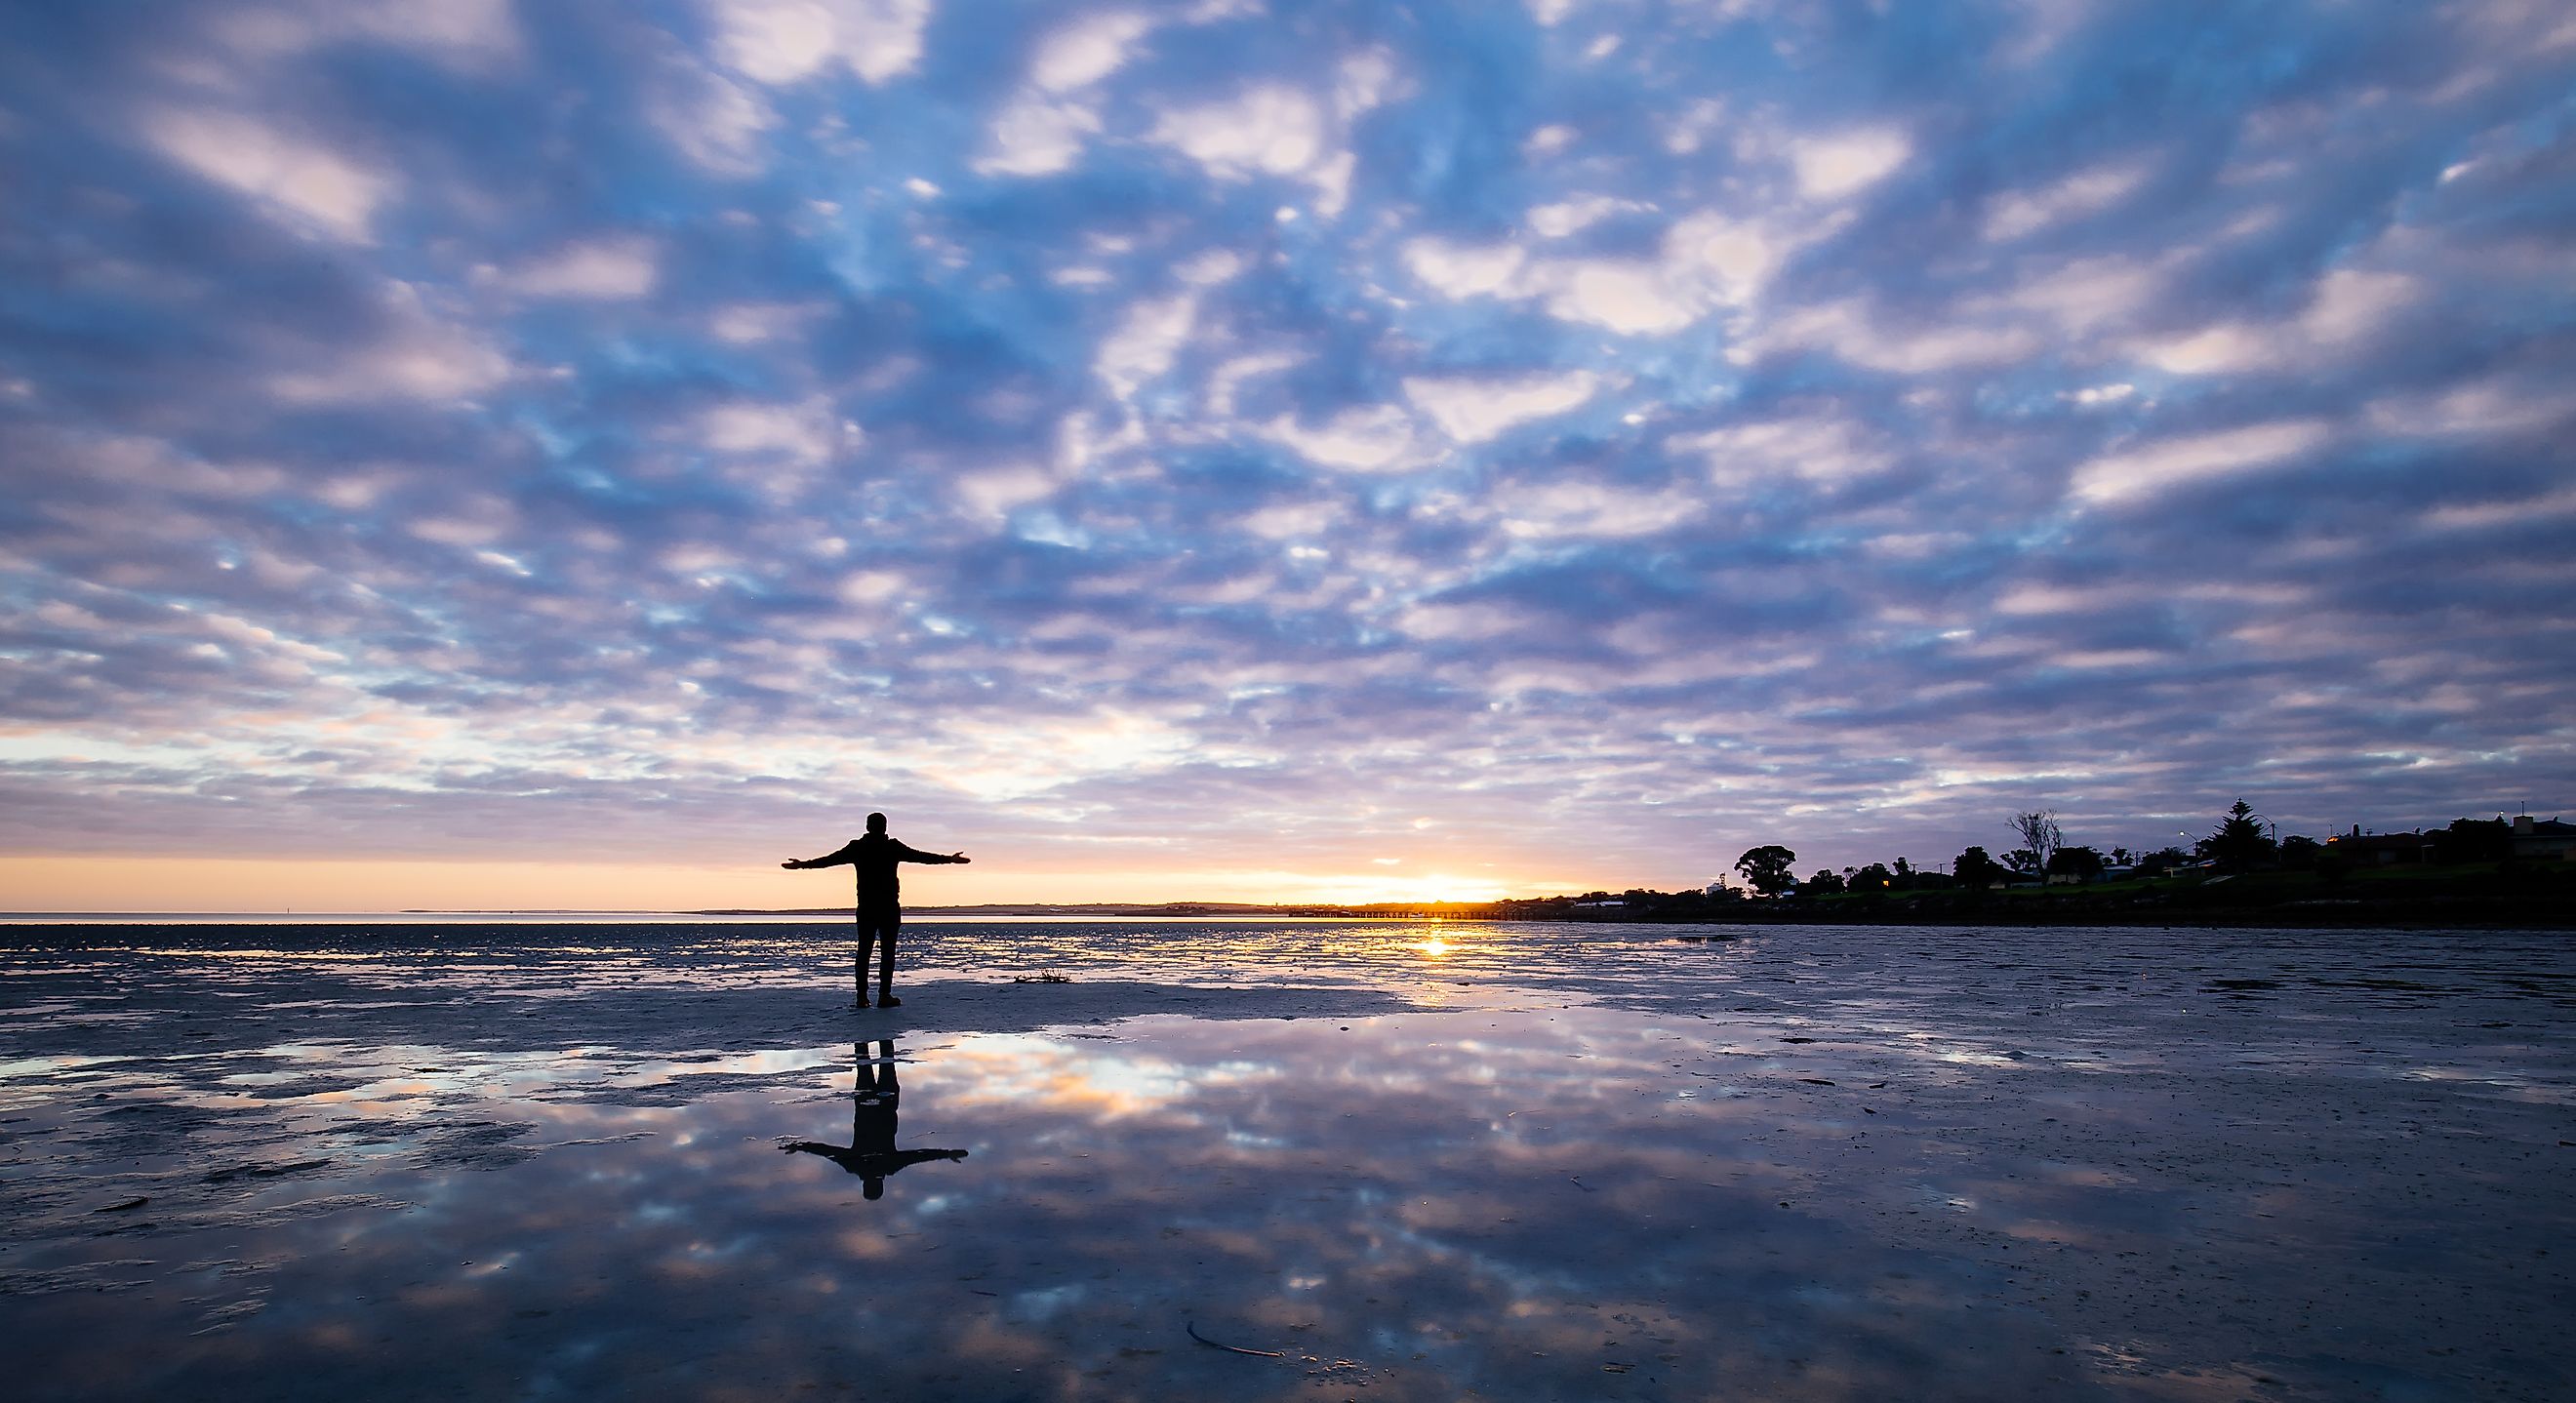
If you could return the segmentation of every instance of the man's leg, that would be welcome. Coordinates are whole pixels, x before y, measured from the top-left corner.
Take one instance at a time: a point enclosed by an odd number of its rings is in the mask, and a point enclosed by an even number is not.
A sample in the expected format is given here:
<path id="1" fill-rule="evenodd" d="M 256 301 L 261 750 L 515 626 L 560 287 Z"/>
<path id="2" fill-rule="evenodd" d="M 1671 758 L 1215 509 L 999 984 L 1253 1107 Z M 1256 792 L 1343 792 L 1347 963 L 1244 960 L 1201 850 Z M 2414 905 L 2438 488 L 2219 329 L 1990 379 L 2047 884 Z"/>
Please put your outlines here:
<path id="1" fill-rule="evenodd" d="M 896 939 L 900 924 L 899 911 L 888 911 L 879 930 L 882 947 L 877 1003 L 885 1007 L 899 1006 L 901 1001 L 893 995 L 891 988 L 892 974 L 894 968 Z"/>
<path id="2" fill-rule="evenodd" d="M 873 918 L 868 913 L 860 912 L 857 919 L 854 964 L 854 1006 L 865 1008 L 870 1004 L 867 992 L 867 980 L 876 927 Z"/>

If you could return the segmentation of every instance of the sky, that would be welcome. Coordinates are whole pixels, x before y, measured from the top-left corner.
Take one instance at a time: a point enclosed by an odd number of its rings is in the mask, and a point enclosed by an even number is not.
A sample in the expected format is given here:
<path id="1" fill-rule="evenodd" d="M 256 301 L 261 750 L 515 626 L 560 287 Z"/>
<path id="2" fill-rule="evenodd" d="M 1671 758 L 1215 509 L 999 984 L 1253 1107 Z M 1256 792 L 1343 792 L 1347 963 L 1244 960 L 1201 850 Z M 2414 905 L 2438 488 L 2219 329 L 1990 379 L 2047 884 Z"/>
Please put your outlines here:
<path id="1" fill-rule="evenodd" d="M 846 881 L 775 864 L 833 849 L 882 809 L 900 837 L 975 865 L 910 869 L 912 901 L 1439 899 L 1705 884 L 1757 843 L 1792 846 L 1801 869 L 2011 848 L 2010 813 L 2055 810 L 2070 842 L 2148 848 L 2207 832 L 2240 796 L 2290 834 L 2576 811 L 2576 17 L 2561 3 L 1847 3 L 1628 0 L 1092 5 L 946 0 L 145 0 L 8 5 L 0 26 L 0 909 L 828 905 Z"/>

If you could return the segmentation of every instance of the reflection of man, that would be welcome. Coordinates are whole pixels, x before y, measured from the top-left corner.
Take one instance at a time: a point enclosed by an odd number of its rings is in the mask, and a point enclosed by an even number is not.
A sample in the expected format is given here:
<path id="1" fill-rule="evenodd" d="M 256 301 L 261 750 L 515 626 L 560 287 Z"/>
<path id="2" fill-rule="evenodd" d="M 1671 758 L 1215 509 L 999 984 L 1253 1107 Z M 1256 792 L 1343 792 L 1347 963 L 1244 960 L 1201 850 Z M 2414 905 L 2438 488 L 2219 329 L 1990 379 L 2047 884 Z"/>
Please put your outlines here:
<path id="1" fill-rule="evenodd" d="M 854 868 L 856 937 L 855 1007 L 868 1007 L 867 978 L 871 947 L 882 942 L 877 1004 L 891 1008 L 901 1003 L 890 991 L 900 917 L 898 868 L 900 863 L 961 864 L 971 861 L 961 853 L 938 855 L 915 850 L 886 834 L 886 815 L 872 812 L 866 819 L 867 833 L 828 855 L 814 859 L 784 861 L 782 868 L 805 869 L 847 864 Z"/>
<path id="2" fill-rule="evenodd" d="M 901 1152 L 895 1146 L 900 1092 L 896 1074 L 896 1048 L 892 1038 L 874 1043 L 878 1055 L 871 1059 L 867 1043 L 853 1048 L 858 1066 L 850 1147 L 800 1141 L 783 1147 L 786 1152 L 807 1152 L 831 1159 L 846 1171 L 862 1177 L 864 1198 L 872 1201 L 882 1198 L 885 1178 L 913 1164 L 942 1159 L 956 1162 L 969 1156 L 966 1150 L 919 1149 Z"/>

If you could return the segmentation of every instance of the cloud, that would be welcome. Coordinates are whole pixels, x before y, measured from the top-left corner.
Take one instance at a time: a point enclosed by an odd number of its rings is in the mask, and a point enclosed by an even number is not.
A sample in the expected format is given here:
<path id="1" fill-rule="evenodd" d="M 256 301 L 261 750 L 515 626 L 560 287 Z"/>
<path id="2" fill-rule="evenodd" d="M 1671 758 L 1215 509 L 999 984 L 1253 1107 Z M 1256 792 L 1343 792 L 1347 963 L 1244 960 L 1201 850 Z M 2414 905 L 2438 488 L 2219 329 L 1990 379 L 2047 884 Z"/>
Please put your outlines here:
<path id="1" fill-rule="evenodd" d="M 1366 471 L 1396 470 L 1416 466 L 1422 462 L 1414 421 L 1404 410 L 1390 404 L 1348 408 L 1312 429 L 1298 424 L 1293 418 L 1283 417 L 1270 424 L 1268 433 L 1310 461 L 1327 468 Z"/>
<path id="2" fill-rule="evenodd" d="M 1264 85 L 1230 101 L 1207 104 L 1166 114 L 1152 133 L 1153 139 L 1178 149 L 1222 179 L 1241 180 L 1258 174 L 1291 175 L 1307 171 L 1323 156 L 1322 114 L 1312 99 L 1299 91 L 1276 85 Z"/>
<path id="3" fill-rule="evenodd" d="M 1629 335 L 1661 335 L 1692 327 L 1717 309 L 1746 306 L 1758 299 L 1800 237 L 1712 212 L 1703 212 L 1672 222 L 1653 255 L 1641 257 L 1533 256 L 1517 245 L 1458 245 L 1436 237 L 1413 240 L 1403 249 L 1408 270 L 1421 282 L 1452 299 L 1486 296 L 1539 301 L 1551 315 Z"/>
<path id="4" fill-rule="evenodd" d="M 1988 209 L 1983 237 L 1994 242 L 2014 242 L 2054 225 L 2100 213 L 2116 205 L 2140 188 L 2149 173 L 2146 165 L 2132 161 L 2125 161 L 2082 171 L 2042 187 L 2001 195 Z"/>
<path id="5" fill-rule="evenodd" d="M 1552 239 L 1566 238 L 1617 213 L 1652 209 L 1643 203 L 1603 196 L 1594 196 L 1535 206 L 1528 212 L 1527 221 L 1530 228 L 1542 237 Z"/>
<path id="6" fill-rule="evenodd" d="M 2564 153 L 2551 120 L 2576 59 L 2541 6 L 2410 12 L 2242 6 L 2179 26 L 2148 10 L 1968 3 L 1890 25 L 1825 24 L 1793 7 L 1431 7 L 1392 27 L 1249 3 L 1006 9 L 768 0 L 646 7 L 267 0 L 120 20 L 113 6 L 0 7 L 0 162 L 15 172 L 0 277 L 24 293 L 0 322 L 1 587 L 1 835 L 19 851 L 375 851 L 488 858 L 537 842 L 764 866 L 849 793 L 1011 853 L 1061 873 L 1086 843 L 1155 852 L 1183 898 L 1196 874 L 1298 869 L 1414 834 L 1418 818 L 1513 880 L 1668 885 L 1703 876 L 1712 844 L 1783 840 L 1813 858 L 1937 860 L 2032 805 L 2131 846 L 2246 796 L 2283 821 L 2445 822 L 2492 793 L 2576 779 L 2545 700 L 2566 693 L 2570 392 Z M 1616 857 L 1578 873 L 1528 840 L 1530 813 Z"/>
<path id="7" fill-rule="evenodd" d="M 164 155 L 201 176 L 252 197 L 296 227 L 350 243 L 369 243 L 375 209 L 392 195 L 395 182 L 386 174 L 310 138 L 284 132 L 248 115 L 218 111 L 162 109 L 143 118 L 144 137 Z"/>
<path id="8" fill-rule="evenodd" d="M 1402 382 L 1407 397 L 1454 441 L 1474 443 L 1490 440 L 1518 425 L 1558 415 L 1587 403 L 1594 395 L 1600 382 L 1591 371 L 1572 371 L 1490 379 L 1455 377 L 1415 377 Z"/>
<path id="9" fill-rule="evenodd" d="M 753 80 L 774 86 L 809 80 L 836 62 L 867 83 L 883 83 L 912 69 L 923 53 L 923 33 L 932 9 L 929 0 L 707 0 L 720 54 L 729 65 Z"/>
<path id="10" fill-rule="evenodd" d="M 1784 476 L 1831 484 L 1879 472 L 1894 464 L 1893 455 L 1875 443 L 1865 427 L 1839 415 L 1818 412 L 1749 421 L 1707 431 L 1677 435 L 1668 442 L 1673 450 L 1705 457 L 1711 481 L 1723 485 L 1739 485 L 1764 476 Z"/>
<path id="11" fill-rule="evenodd" d="M 431 311 L 415 286 L 398 282 L 385 284 L 376 292 L 376 325 L 364 339 L 307 354 L 299 365 L 276 372 L 267 383 L 279 401 L 289 405 L 357 405 L 409 400 L 440 402 L 462 401 L 502 383 L 512 370 L 508 356 L 473 331 Z"/>
<path id="12" fill-rule="evenodd" d="M 1102 130 L 1099 114 L 1085 105 L 1028 98 L 1006 107 L 994 120 L 988 152 L 974 162 L 974 169 L 983 174 L 1021 176 L 1053 174 L 1071 168 L 1081 155 L 1086 139 Z"/>
<path id="13" fill-rule="evenodd" d="M 1053 32 L 1041 43 L 1031 69 L 1031 84 L 1046 92 L 1066 92 L 1090 86 L 1112 75 L 1127 59 L 1135 42 L 1152 29 L 1152 20 L 1132 12 L 1111 12 L 1083 17 Z"/>
<path id="14" fill-rule="evenodd" d="M 2096 504 L 2122 503 L 2210 481 L 2239 476 L 2304 456 L 2331 440 L 2331 426 L 2317 420 L 2284 420 L 2168 439 L 2092 459 L 2076 468 L 2070 480 L 2072 495 L 2081 502 Z"/>
<path id="15" fill-rule="evenodd" d="M 1115 11 L 1082 17 L 1049 33 L 1039 44 L 1031 62 L 1027 87 L 997 111 L 991 122 L 985 150 L 972 165 L 979 174 L 1023 177 L 1058 174 L 1075 166 L 1089 139 L 1105 130 L 1095 88 L 1127 62 L 1138 41 L 1155 27 L 1152 20 L 1135 12 Z"/>
<path id="16" fill-rule="evenodd" d="M 1791 144 L 1791 157 L 1799 190 L 1810 199 L 1839 200 L 1862 191 L 1893 174 L 1911 154 L 1911 143 L 1902 132 L 1884 128 L 1856 130 L 1797 140 Z"/>
<path id="17" fill-rule="evenodd" d="M 755 173 L 762 167 L 766 135 L 777 123 L 776 113 L 750 89 L 699 64 L 682 65 L 663 83 L 664 91 L 647 112 L 647 121 L 693 163 L 712 173 L 737 177 Z"/>
<path id="18" fill-rule="evenodd" d="M 1500 530 L 1506 536 L 1523 540 L 1626 539 L 1658 535 L 1688 526 L 1702 515 L 1704 502 L 1696 493 L 1673 489 L 1640 491 L 1591 482 L 1576 481 L 1525 484 L 1495 494 L 1491 504 Z"/>
<path id="19" fill-rule="evenodd" d="M 2510 438 L 2546 430 L 2576 417 L 2576 392 L 2562 386 L 2539 384 L 2512 374 L 2485 377 L 2426 391 L 2393 395 L 2372 401 L 2366 408 L 2367 419 L 2374 431 L 2394 437 L 2427 437 Z"/>
<path id="20" fill-rule="evenodd" d="M 2027 327 L 2005 323 L 1889 324 L 1879 312 L 1852 300 L 1804 308 L 1783 315 L 1771 323 L 1758 344 L 1766 348 L 1811 347 L 1826 350 L 1849 364 L 1902 375 L 1929 375 L 1966 368 L 2007 364 L 2031 355 L 2041 344 L 2037 335 Z"/>
<path id="21" fill-rule="evenodd" d="M 1501 294 L 1512 290 L 1528 261 L 1522 249 L 1508 245 L 1463 248 L 1436 237 L 1415 240 L 1404 249 L 1407 265 L 1416 278 L 1446 296 L 1457 298 Z"/>
<path id="22" fill-rule="evenodd" d="M 1161 114 L 1148 139 L 1186 154 L 1219 181 L 1240 182 L 1263 176 L 1299 178 L 1315 187 L 1315 212 L 1327 219 L 1337 217 L 1347 203 L 1354 156 L 1331 146 L 1323 108 L 1306 92 L 1281 84 L 1262 84 L 1233 99 L 1174 109 Z"/>
<path id="23" fill-rule="evenodd" d="M 826 402 L 816 399 L 797 404 L 731 403 L 711 407 L 698 417 L 698 438 L 707 448 L 721 454 L 746 456 L 776 454 L 799 464 L 818 464 L 830 455 L 840 438 Z"/>
<path id="24" fill-rule="evenodd" d="M 2400 273 L 2337 269 L 2316 281 L 2307 307 L 2295 318 L 2269 324 L 2232 320 L 2210 324 L 2183 336 L 2143 346 L 2143 359 L 2159 369 L 2181 376 L 2283 371 L 2327 357 L 2339 357 L 2367 345 L 2423 295 L 2415 279 Z"/>
<path id="25" fill-rule="evenodd" d="M 500 276 L 500 281 L 511 290 L 528 296 L 589 300 L 630 300 L 650 295 L 657 283 L 659 269 L 653 245 L 639 238 L 609 238 L 569 244 L 522 263 Z"/>
<path id="26" fill-rule="evenodd" d="M 426 9 L 392 0 L 308 0 L 300 3 L 230 6 L 215 21 L 223 43 L 253 61 L 300 57 L 326 44 L 354 38 L 417 50 L 473 72 L 524 59 L 524 37 L 514 17 L 510 0 L 457 0 Z"/>
<path id="27" fill-rule="evenodd" d="M 1198 299 L 1189 293 L 1144 300 L 1130 306 L 1119 327 L 1101 341 L 1093 369 L 1118 400 L 1130 400 L 1140 386 L 1171 369 L 1196 324 Z"/>

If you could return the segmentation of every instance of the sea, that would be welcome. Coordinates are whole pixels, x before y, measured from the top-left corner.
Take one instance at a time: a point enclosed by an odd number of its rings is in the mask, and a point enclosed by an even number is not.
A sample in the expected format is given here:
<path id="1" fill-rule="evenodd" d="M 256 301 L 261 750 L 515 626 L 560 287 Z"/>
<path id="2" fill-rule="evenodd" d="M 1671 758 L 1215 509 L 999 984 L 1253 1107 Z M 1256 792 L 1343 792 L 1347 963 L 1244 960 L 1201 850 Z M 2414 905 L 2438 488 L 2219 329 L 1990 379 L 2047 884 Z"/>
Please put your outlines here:
<path id="1" fill-rule="evenodd" d="M 1170 1399 L 2567 1398 L 2576 1394 L 2564 1302 L 2576 1298 L 2576 935 L 2559 932 L 1601 925 L 1316 920 L 914 920 L 899 942 L 898 1007 L 853 1008 L 850 930 L 835 920 L 302 915 L 13 921 L 0 928 L 0 1324 L 13 1397 Z"/>

